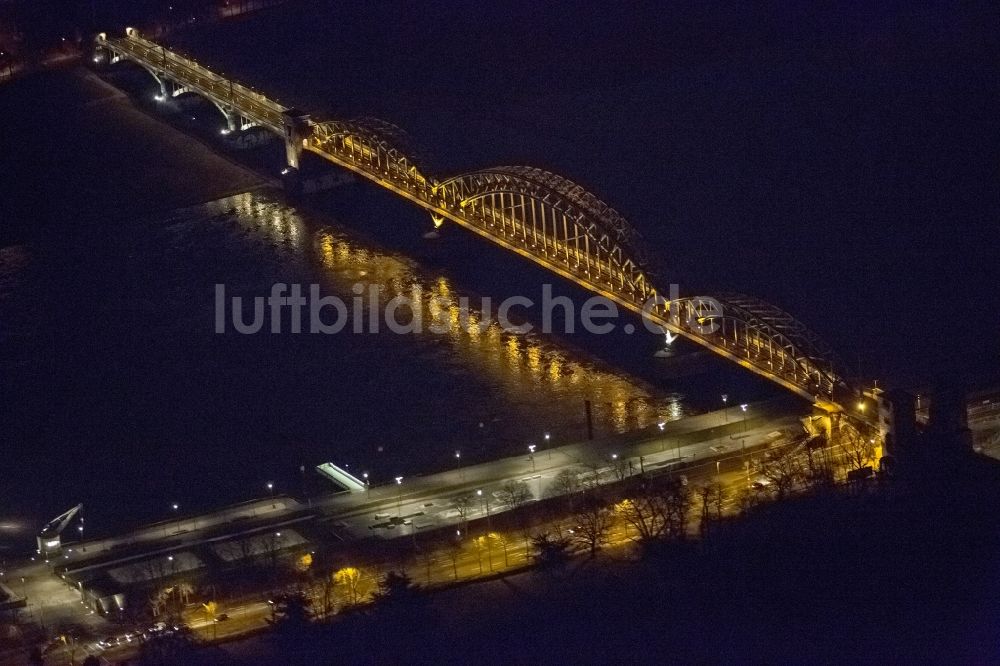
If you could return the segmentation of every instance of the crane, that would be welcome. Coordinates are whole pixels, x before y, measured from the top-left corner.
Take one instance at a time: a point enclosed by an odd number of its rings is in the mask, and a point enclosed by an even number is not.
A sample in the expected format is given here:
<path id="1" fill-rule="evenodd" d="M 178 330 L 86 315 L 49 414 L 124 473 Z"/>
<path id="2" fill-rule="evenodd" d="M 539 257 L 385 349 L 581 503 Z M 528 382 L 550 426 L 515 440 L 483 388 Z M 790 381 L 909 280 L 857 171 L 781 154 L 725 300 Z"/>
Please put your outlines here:
<path id="1" fill-rule="evenodd" d="M 71 521 L 83 508 L 83 504 L 81 503 L 72 508 L 48 522 L 37 536 L 38 553 L 47 559 L 52 556 L 56 556 L 60 554 L 62 549 L 61 538 L 61 534 L 66 527 Z"/>

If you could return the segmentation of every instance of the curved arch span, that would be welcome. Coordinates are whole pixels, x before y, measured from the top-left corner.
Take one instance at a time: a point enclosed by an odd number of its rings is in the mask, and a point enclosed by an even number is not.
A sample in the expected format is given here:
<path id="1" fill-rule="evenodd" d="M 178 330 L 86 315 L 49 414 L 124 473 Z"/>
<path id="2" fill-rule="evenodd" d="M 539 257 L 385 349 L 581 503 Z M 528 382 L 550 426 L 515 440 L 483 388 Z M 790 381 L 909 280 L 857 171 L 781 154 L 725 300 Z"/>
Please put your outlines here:
<path id="1" fill-rule="evenodd" d="M 527 166 L 499 166 L 437 180 L 427 169 L 405 132 L 391 124 L 371 118 L 304 123 L 301 133 L 288 124 L 291 109 L 251 89 L 227 79 L 130 31 L 125 39 L 110 40 L 100 34 L 98 44 L 143 65 L 160 82 L 167 78 L 207 97 L 226 113 L 220 101 L 233 106 L 228 113 L 238 114 L 284 136 L 290 162 L 303 148 L 350 170 L 427 210 L 437 226 L 447 219 L 582 286 L 647 317 L 651 321 L 834 411 L 840 409 L 832 397 L 845 384 L 835 372 L 833 352 L 811 331 L 788 313 L 768 303 L 737 293 L 724 296 L 664 299 L 649 251 L 639 232 L 616 210 L 577 183 L 547 171 Z"/>

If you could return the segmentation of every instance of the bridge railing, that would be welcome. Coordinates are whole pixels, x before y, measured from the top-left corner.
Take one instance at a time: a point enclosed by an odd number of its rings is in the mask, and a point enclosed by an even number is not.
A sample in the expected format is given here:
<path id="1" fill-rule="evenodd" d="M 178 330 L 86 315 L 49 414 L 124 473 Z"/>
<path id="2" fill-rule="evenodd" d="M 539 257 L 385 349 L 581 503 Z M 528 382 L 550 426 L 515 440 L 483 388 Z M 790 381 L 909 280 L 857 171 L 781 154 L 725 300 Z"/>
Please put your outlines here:
<path id="1" fill-rule="evenodd" d="M 637 235 L 615 211 L 582 188 L 554 174 L 527 167 L 501 167 L 459 176 L 440 182 L 427 176 L 389 138 L 361 121 L 334 121 L 312 124 L 303 131 L 302 147 L 353 171 L 417 203 L 439 220 L 448 218 L 644 316 L 664 329 L 674 331 L 804 396 L 819 400 L 828 400 L 839 380 L 813 352 L 810 335 L 793 319 L 770 305 L 753 312 L 755 302 L 717 300 L 715 310 L 702 307 L 708 299 L 688 298 L 668 304 L 645 269 L 641 249 L 636 247 Z M 284 106 L 252 89 L 232 81 L 187 58 L 142 37 L 132 29 L 124 39 L 102 40 L 105 47 L 136 61 L 158 77 L 166 77 L 205 96 L 220 106 L 284 135 Z"/>
<path id="2" fill-rule="evenodd" d="M 249 88 L 224 77 L 195 62 L 140 36 L 136 30 L 129 29 L 124 39 L 99 38 L 99 44 L 137 62 L 158 78 L 166 77 L 183 87 L 192 89 L 220 106 L 280 133 L 282 129 L 282 113 L 287 110 L 284 106 Z"/>

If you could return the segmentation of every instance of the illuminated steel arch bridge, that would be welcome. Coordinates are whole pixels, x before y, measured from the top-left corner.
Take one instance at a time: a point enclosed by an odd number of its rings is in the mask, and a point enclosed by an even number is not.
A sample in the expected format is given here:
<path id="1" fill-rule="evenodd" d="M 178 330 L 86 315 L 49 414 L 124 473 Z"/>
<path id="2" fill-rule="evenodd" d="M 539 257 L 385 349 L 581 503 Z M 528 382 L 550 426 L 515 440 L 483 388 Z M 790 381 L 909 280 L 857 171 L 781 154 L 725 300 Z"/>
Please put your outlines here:
<path id="1" fill-rule="evenodd" d="M 682 298 L 659 291 L 641 236 L 618 212 L 577 184 L 557 175 L 532 167 L 494 167 L 439 180 L 423 171 L 395 126 L 373 119 L 316 121 L 249 88 L 221 76 L 190 59 L 142 37 L 130 28 L 123 39 L 98 35 L 97 46 L 110 54 L 111 61 L 130 59 L 149 71 L 160 82 L 160 98 L 189 91 L 203 96 L 218 107 L 227 120 L 227 131 L 259 126 L 283 136 L 289 169 L 298 169 L 302 151 L 310 151 L 409 200 L 428 211 L 437 226 L 449 220 L 643 316 L 666 331 L 680 335 L 792 391 L 828 411 L 837 412 L 850 390 L 834 369 L 834 354 L 817 336 L 786 312 L 751 297 L 731 294 Z"/>

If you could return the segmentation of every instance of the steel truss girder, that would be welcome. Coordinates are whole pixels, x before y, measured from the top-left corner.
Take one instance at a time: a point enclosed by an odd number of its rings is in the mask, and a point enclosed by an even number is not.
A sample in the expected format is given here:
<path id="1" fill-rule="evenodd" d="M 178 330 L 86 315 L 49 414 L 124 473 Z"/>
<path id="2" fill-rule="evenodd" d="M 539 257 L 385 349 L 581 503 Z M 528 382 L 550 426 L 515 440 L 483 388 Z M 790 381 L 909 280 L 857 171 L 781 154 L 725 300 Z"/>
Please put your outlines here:
<path id="1" fill-rule="evenodd" d="M 311 123 L 304 135 L 304 144 L 315 152 L 378 183 L 428 209 L 438 225 L 447 217 L 470 227 L 486 237 L 637 311 L 658 295 L 652 257 L 641 236 L 622 215 L 580 185 L 545 170 L 524 166 L 501 166 L 455 176 L 439 182 L 426 174 L 423 161 L 404 131 L 389 123 L 372 118 Z M 826 399 L 845 384 L 834 371 L 837 362 L 831 349 L 798 320 L 775 306 L 742 294 L 725 294 L 717 298 L 700 297 L 658 302 L 649 312 L 654 320 L 803 395 Z M 234 113 L 282 134 L 285 107 L 253 90 L 226 79 L 183 56 L 167 50 L 131 31 L 126 39 L 108 41 L 102 34 L 97 43 L 117 55 L 137 62 L 157 78 L 171 78 L 212 100 L 225 114 Z M 715 333 L 691 324 L 691 320 L 717 324 Z M 711 299 L 721 310 L 703 306 Z"/>

